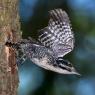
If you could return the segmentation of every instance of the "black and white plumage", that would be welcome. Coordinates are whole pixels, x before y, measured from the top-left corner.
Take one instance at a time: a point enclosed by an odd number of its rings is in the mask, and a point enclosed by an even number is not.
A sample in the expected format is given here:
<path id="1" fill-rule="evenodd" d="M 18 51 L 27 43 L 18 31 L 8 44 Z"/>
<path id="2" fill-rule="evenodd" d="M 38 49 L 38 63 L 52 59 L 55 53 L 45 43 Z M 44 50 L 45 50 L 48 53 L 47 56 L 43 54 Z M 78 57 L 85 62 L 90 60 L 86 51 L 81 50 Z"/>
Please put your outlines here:
<path id="1" fill-rule="evenodd" d="M 26 41 L 22 40 L 22 41 L 15 44 L 16 43 L 11 43 L 7 42 L 6 44 L 7 46 L 11 46 L 17 49 L 19 53 L 20 51 L 22 52 L 22 56 L 19 58 L 18 62 L 21 62 L 22 60 L 23 59 L 30 58 L 31 61 L 36 64 L 43 68 L 47 69 L 48 70 L 52 70 L 52 71 L 64 74 L 78 74 L 74 68 L 71 63 L 63 59 L 63 56 L 72 51 L 74 47 L 74 35 L 71 29 L 70 21 L 66 12 L 61 9 L 54 9 L 56 10 L 52 10 L 48 13 L 50 14 L 50 18 L 48 26 L 43 29 L 39 31 L 39 36 L 38 38 L 39 42 L 36 42 L 31 39 L 29 39 Z"/>
<path id="2" fill-rule="evenodd" d="M 61 9 L 57 9 L 50 11 L 50 18 L 48 26 L 41 30 L 40 33 L 41 33 L 39 37 L 40 42 L 45 46 L 50 48 L 55 52 L 57 57 L 62 57 L 73 50 L 74 46 L 74 35 L 72 31 L 71 30 L 70 23 L 67 13 Z"/>

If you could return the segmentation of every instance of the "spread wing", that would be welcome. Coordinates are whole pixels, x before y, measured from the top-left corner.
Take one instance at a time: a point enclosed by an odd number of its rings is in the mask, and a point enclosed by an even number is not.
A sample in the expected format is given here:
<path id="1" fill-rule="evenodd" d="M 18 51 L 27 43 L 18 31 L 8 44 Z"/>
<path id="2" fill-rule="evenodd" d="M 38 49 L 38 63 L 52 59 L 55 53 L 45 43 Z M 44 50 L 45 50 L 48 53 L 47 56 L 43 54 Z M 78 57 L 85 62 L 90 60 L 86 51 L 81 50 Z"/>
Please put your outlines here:
<path id="1" fill-rule="evenodd" d="M 56 10 L 52 10 L 48 13 L 50 13 L 50 18 L 48 26 L 38 32 L 40 33 L 39 36 L 39 40 L 44 46 L 49 48 L 53 50 L 55 53 L 57 57 L 62 57 L 73 50 L 74 46 L 74 35 L 72 31 L 71 30 L 70 22 L 68 16 L 66 12 L 61 9 L 54 9 Z"/>

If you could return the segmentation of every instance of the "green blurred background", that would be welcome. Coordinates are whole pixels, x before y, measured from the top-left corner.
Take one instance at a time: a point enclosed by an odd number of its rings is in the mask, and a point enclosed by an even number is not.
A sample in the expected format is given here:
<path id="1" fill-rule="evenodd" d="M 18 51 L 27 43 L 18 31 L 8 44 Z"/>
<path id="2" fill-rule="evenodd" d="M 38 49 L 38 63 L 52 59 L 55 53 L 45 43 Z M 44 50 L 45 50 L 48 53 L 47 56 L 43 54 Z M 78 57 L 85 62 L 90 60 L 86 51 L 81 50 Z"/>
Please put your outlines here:
<path id="1" fill-rule="evenodd" d="M 82 76 L 70 75 L 63 75 L 50 71 L 45 70 L 39 67 L 33 63 L 29 60 L 28 61 L 27 59 L 23 65 L 19 65 L 19 75 L 20 81 L 18 91 L 18 95 L 95 95 L 95 0 L 19 0 L 19 11 L 21 24 L 21 28 L 23 32 L 23 38 L 28 38 L 26 37 L 30 36 L 36 39 L 37 39 L 38 33 L 37 31 L 47 26 L 49 18 L 48 15 L 48 11 L 57 8 L 61 8 L 67 12 L 71 21 L 72 26 L 75 36 L 75 47 L 73 51 L 65 56 L 64 58 L 69 60 L 74 66 L 81 75 Z"/>

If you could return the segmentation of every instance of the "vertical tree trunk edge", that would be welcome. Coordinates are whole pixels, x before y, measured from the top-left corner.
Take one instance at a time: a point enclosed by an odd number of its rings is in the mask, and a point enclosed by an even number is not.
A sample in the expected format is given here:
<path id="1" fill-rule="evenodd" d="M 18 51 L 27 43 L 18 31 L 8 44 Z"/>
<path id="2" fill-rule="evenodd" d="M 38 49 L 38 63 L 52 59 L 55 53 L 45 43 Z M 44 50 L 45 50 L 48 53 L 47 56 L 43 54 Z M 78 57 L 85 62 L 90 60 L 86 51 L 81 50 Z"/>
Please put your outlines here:
<path id="1" fill-rule="evenodd" d="M 9 41 L 16 42 L 21 39 L 21 36 L 20 25 L 18 11 L 18 0 L 0 0 L 0 95 L 17 95 L 17 91 L 19 83 L 18 73 L 18 69 L 16 63 L 15 54 L 15 50 L 14 50 L 11 48 L 5 46 L 6 41 L 11 40 Z"/>

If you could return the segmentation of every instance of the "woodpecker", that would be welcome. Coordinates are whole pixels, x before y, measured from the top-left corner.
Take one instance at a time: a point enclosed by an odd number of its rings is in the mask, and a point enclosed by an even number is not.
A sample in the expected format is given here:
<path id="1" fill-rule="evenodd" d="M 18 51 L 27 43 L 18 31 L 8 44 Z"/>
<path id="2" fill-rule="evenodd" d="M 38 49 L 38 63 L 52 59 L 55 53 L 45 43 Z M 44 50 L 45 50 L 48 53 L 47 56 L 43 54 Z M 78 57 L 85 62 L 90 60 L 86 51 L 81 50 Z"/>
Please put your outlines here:
<path id="1" fill-rule="evenodd" d="M 70 21 L 68 16 L 66 12 L 61 9 L 56 9 L 49 11 L 50 19 L 47 27 L 44 28 L 37 32 L 39 32 L 38 40 L 36 41 L 35 41 L 31 38 L 27 39 L 23 39 L 20 41 L 16 43 L 8 42 L 6 42 L 6 46 L 8 46 L 14 48 L 18 53 L 16 54 L 18 59 L 17 62 L 18 64 L 22 63 L 28 58 L 34 63 L 43 68 L 49 70 L 59 73 L 64 74 L 75 74 L 79 75 L 79 74 L 75 69 L 71 63 L 63 58 L 64 56 L 73 50 L 74 46 L 74 44 L 75 40 L 73 30 L 72 32 Z"/>

